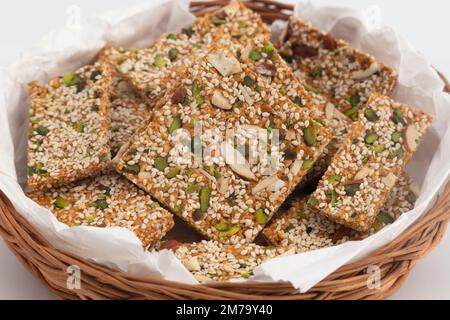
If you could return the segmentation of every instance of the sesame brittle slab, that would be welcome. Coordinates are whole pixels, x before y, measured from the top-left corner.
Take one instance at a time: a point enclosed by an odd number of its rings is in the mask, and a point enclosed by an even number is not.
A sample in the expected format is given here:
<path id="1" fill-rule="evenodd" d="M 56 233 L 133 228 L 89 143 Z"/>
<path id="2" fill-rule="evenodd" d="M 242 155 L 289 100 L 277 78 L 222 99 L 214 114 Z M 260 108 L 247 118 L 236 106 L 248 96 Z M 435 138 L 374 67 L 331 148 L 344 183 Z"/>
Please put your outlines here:
<path id="1" fill-rule="evenodd" d="M 135 233 L 146 248 L 154 244 L 163 237 L 174 226 L 173 217 L 169 212 L 162 208 L 146 194 L 127 180 L 116 173 L 107 173 L 100 176 L 46 191 L 31 192 L 28 196 L 42 206 L 50 209 L 59 221 L 70 226 L 120 227 L 124 227 Z"/>
<path id="2" fill-rule="evenodd" d="M 304 199 L 295 201 L 292 206 L 288 211 L 278 218 L 274 219 L 270 226 L 266 227 L 262 233 L 267 241 L 272 245 L 284 247 L 294 247 L 297 253 L 309 251 L 332 246 L 351 240 L 361 239 L 377 232 L 386 226 L 392 223 L 403 214 L 413 209 L 418 193 L 416 189 L 415 184 L 407 173 L 401 174 L 388 199 L 381 210 L 378 214 L 375 222 L 368 233 L 362 234 L 336 223 L 309 207 Z"/>
<path id="3" fill-rule="evenodd" d="M 239 244 L 235 245 L 225 245 L 215 241 L 202 241 L 202 242 L 190 244 L 183 244 L 174 249 L 175 255 L 194 276 L 201 283 L 216 280 L 227 280 L 235 278 L 242 278 L 247 279 L 253 275 L 253 269 L 261 264 L 265 261 L 287 253 L 284 248 L 264 247 L 251 243 L 244 246 Z"/>
<path id="4" fill-rule="evenodd" d="M 108 69 L 101 62 L 94 65 L 86 66 L 74 72 L 69 72 L 63 77 L 53 79 L 47 84 L 42 86 L 36 81 L 29 83 L 30 111 L 30 128 L 28 132 L 28 184 L 31 190 L 37 190 L 49 188 L 85 178 L 98 173 L 110 164 L 110 116 L 109 87 L 111 79 Z"/>
<path id="5" fill-rule="evenodd" d="M 282 39 L 280 51 L 285 60 L 289 62 L 295 72 L 306 84 L 309 91 L 315 93 L 321 93 L 343 113 L 355 120 L 358 116 L 358 108 L 364 105 L 368 100 L 372 93 L 379 93 L 387 96 L 391 94 L 397 83 L 398 74 L 393 70 L 369 55 L 361 52 L 345 41 L 336 39 L 332 35 L 323 33 L 309 24 L 296 17 L 291 17 L 287 29 Z"/>
<path id="6" fill-rule="evenodd" d="M 116 164 L 117 169 L 133 182 L 148 192 L 207 238 L 233 244 L 253 241 L 273 214 L 308 171 L 319 156 L 330 139 L 330 133 L 318 123 L 310 119 L 300 107 L 284 96 L 273 96 L 271 87 L 230 52 L 229 48 L 222 43 L 213 48 L 204 58 L 194 63 L 181 78 L 176 88 L 168 91 L 166 97 L 162 99 L 154 110 L 154 115 L 148 126 L 140 130 Z M 278 130 L 291 132 L 288 137 L 276 134 Z M 195 131 L 195 127 L 202 127 L 200 136 Z M 200 155 L 195 151 L 200 148 Z"/>
<path id="7" fill-rule="evenodd" d="M 318 188 L 309 199 L 308 203 L 331 219 L 339 223 L 361 232 L 367 232 L 373 224 L 380 209 L 385 202 L 396 182 L 399 175 L 416 150 L 427 129 L 431 125 L 432 117 L 418 110 L 412 109 L 403 104 L 397 103 L 386 97 L 374 93 L 370 99 L 364 111 L 360 113 L 358 122 L 354 123 L 344 141 L 343 145 L 336 154 L 330 166 L 320 182 Z"/>

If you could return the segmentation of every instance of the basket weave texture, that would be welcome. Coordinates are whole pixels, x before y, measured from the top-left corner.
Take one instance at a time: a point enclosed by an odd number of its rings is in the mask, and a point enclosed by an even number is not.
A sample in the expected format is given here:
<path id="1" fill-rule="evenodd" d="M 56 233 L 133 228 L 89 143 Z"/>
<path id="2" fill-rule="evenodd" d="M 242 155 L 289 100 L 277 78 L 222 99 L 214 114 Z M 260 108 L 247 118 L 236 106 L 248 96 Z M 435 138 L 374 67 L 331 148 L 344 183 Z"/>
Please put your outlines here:
<path id="1" fill-rule="evenodd" d="M 57 250 L 24 219 L 14 208 L 4 194 L 0 191 L 0 234 L 11 250 L 29 271 L 56 295 L 64 299 L 299 299 L 381 299 L 389 296 L 399 289 L 415 264 L 433 249 L 444 236 L 450 216 L 450 186 L 449 184 L 432 209 L 421 219 L 399 237 L 386 246 L 365 259 L 345 266 L 336 271 L 305 294 L 301 294 L 288 283 L 247 283 L 241 284 L 222 282 L 203 285 L 189 285 L 147 277 L 139 277 L 116 271 L 95 264 L 73 255 Z M 260 13 L 264 20 L 269 23 L 277 19 L 288 19 L 293 9 L 292 5 L 265 0 L 246 2 L 247 6 Z M 197 17 L 226 4 L 229 1 L 192 1 L 191 10 Z M 71 265 L 78 265 L 82 271 L 81 290 L 67 290 L 67 267 Z M 367 287 L 368 275 L 366 271 L 368 265 L 378 265 L 381 270 L 381 289 L 372 290 Z M 450 93 L 450 84 L 441 76 L 446 83 L 446 91 Z"/>

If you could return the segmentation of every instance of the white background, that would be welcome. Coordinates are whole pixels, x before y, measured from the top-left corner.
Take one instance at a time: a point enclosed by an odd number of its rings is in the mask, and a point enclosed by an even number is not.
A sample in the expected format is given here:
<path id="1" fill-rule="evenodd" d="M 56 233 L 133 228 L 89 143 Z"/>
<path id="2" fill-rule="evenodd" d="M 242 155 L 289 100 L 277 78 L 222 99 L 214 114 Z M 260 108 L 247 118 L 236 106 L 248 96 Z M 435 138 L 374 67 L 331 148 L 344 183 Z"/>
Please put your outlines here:
<path id="1" fill-rule="evenodd" d="M 327 5 L 339 5 L 360 8 L 364 8 L 370 5 L 378 5 L 381 9 L 383 21 L 387 24 L 398 29 L 419 51 L 423 53 L 434 66 L 446 74 L 450 76 L 450 43 L 447 35 L 450 28 L 450 2 L 439 0 L 401 0 L 397 1 L 387 0 L 312 0 L 317 3 Z M 68 18 L 68 8 L 72 5 L 80 6 L 83 17 L 87 17 L 96 13 L 114 8 L 119 8 L 124 5 L 124 1 L 118 0 L 41 0 L 37 1 L 29 0 L 16 0 L 12 1 L 0 1 L 0 68 L 4 68 L 48 32 L 65 24 Z M 392 298 L 397 299 L 450 299 L 450 231 L 439 246 L 428 256 L 418 263 L 403 286 Z M 55 297 L 32 276 L 17 260 L 9 251 L 4 242 L 0 240 L 0 299 L 54 299 Z M 127 5 L 144 1 L 142 0 L 127 0 Z"/>

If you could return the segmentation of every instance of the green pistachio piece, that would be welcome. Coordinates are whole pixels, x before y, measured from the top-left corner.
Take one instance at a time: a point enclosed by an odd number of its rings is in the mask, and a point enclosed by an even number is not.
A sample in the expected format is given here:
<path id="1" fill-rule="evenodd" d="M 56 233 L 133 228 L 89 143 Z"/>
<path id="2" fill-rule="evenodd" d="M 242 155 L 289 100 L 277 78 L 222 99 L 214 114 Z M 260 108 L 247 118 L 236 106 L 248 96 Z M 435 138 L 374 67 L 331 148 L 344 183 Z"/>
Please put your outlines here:
<path id="1" fill-rule="evenodd" d="M 69 72 L 64 76 L 63 80 L 63 84 L 67 87 L 78 85 L 82 80 L 80 76 L 74 72 Z"/>
<path id="2" fill-rule="evenodd" d="M 310 196 L 308 199 L 307 204 L 313 206 L 317 206 L 319 203 L 318 199 L 313 196 Z"/>
<path id="3" fill-rule="evenodd" d="M 208 211 L 210 204 L 211 190 L 208 188 L 210 187 L 205 187 L 201 189 L 200 194 L 200 210 L 204 213 L 206 213 Z"/>
<path id="4" fill-rule="evenodd" d="M 386 224 L 390 224 L 394 222 L 394 220 L 392 216 L 387 212 L 381 210 L 377 217 L 377 220 L 381 222 Z"/>
<path id="5" fill-rule="evenodd" d="M 219 232 L 219 237 L 222 238 L 227 238 L 231 237 L 239 232 L 242 229 L 238 226 L 234 226 L 229 229 L 230 230 L 224 231 Z"/>
<path id="6" fill-rule="evenodd" d="M 164 67 L 165 65 L 165 60 L 163 55 L 159 54 L 155 56 L 154 62 L 154 66 L 155 66 L 160 69 Z"/>
<path id="7" fill-rule="evenodd" d="M 303 137 L 306 144 L 307 145 L 311 147 L 316 145 L 317 140 L 316 139 L 316 135 L 314 127 L 311 125 L 304 129 L 304 135 Z"/>
<path id="8" fill-rule="evenodd" d="M 304 86 L 305 90 L 309 92 L 316 93 L 316 94 L 320 93 L 320 90 L 317 88 L 309 84 L 306 84 L 305 82 Z"/>
<path id="9" fill-rule="evenodd" d="M 317 69 L 313 69 L 310 73 L 310 76 L 314 78 L 318 78 L 322 76 L 323 72 L 321 68 L 315 68 Z"/>
<path id="10" fill-rule="evenodd" d="M 159 157 L 154 160 L 154 164 L 153 164 L 155 168 L 162 172 L 168 167 L 168 161 L 166 157 Z"/>
<path id="11" fill-rule="evenodd" d="M 300 96 L 296 96 L 294 99 L 294 103 L 300 106 L 304 106 L 303 102 Z"/>
<path id="12" fill-rule="evenodd" d="M 274 48 L 272 44 L 270 43 L 265 43 L 263 47 L 263 52 L 269 55 L 270 54 L 274 52 Z"/>
<path id="13" fill-rule="evenodd" d="M 249 54 L 249 58 L 254 61 L 259 61 L 262 57 L 262 56 L 260 52 L 255 50 L 251 50 Z"/>
<path id="14" fill-rule="evenodd" d="M 391 135 L 391 140 L 396 143 L 399 143 L 401 138 L 402 138 L 402 133 L 401 133 L 397 131 L 395 132 Z"/>
<path id="15" fill-rule="evenodd" d="M 95 219 L 94 215 L 91 215 L 86 218 L 86 222 L 89 224 L 92 224 L 93 223 Z"/>
<path id="16" fill-rule="evenodd" d="M 179 50 L 175 48 L 173 48 L 169 50 L 168 54 L 170 61 L 174 62 L 175 61 L 177 60 L 179 52 Z"/>
<path id="17" fill-rule="evenodd" d="M 215 178 L 216 179 L 220 179 L 221 177 L 221 173 L 218 171 L 214 171 L 214 174 L 213 174 Z"/>
<path id="18" fill-rule="evenodd" d="M 175 116 L 172 121 L 168 129 L 169 134 L 171 134 L 171 136 L 174 132 L 182 127 L 182 122 L 180 117 L 179 116 Z"/>
<path id="19" fill-rule="evenodd" d="M 283 52 L 280 52 L 281 57 L 288 63 L 291 64 L 293 61 L 293 56 L 287 52 L 285 51 L 281 51 Z"/>
<path id="20" fill-rule="evenodd" d="M 85 125 L 81 122 L 74 122 L 73 124 L 72 122 L 72 127 L 76 132 L 80 133 L 84 133 L 85 127 Z"/>
<path id="21" fill-rule="evenodd" d="M 281 87 L 279 90 L 279 91 L 282 95 L 286 95 L 287 93 L 287 89 L 285 87 Z"/>
<path id="22" fill-rule="evenodd" d="M 342 176 L 337 174 L 336 175 L 332 175 L 327 178 L 329 179 L 327 179 L 329 183 L 333 184 L 334 183 L 340 182 L 342 180 Z"/>
<path id="23" fill-rule="evenodd" d="M 344 112 L 345 115 L 349 117 L 353 120 L 356 121 L 358 118 L 358 109 L 357 107 L 353 107 L 349 109 Z"/>
<path id="24" fill-rule="evenodd" d="M 35 131 L 40 135 L 42 136 L 46 136 L 49 132 L 49 129 L 48 128 L 43 126 L 39 126 Z"/>
<path id="25" fill-rule="evenodd" d="M 256 210 L 254 215 L 256 222 L 260 225 L 264 225 L 266 224 L 268 220 L 268 216 L 265 214 L 264 210 L 260 208 Z"/>
<path id="26" fill-rule="evenodd" d="M 249 76 L 246 75 L 243 80 L 243 83 L 245 86 L 252 87 L 256 84 L 254 83 L 256 83 L 254 79 Z"/>
<path id="27" fill-rule="evenodd" d="M 180 214 L 183 210 L 183 206 L 181 205 L 177 205 L 173 208 L 173 212 L 177 214 Z"/>
<path id="28" fill-rule="evenodd" d="M 376 153 L 380 153 L 384 151 L 385 149 L 385 145 L 373 145 L 369 147 L 370 150 Z"/>
<path id="29" fill-rule="evenodd" d="M 313 165 L 314 161 L 312 160 L 304 160 L 302 167 L 302 169 L 307 170 L 309 170 Z"/>
<path id="30" fill-rule="evenodd" d="M 172 167 L 166 175 L 167 180 L 168 179 L 172 179 L 176 177 L 176 176 L 180 174 L 181 170 L 179 167 L 173 167 L 173 169 Z"/>
<path id="31" fill-rule="evenodd" d="M 187 190 L 185 190 L 187 194 L 191 194 L 199 192 L 200 188 L 198 184 L 191 184 L 185 189 Z"/>
<path id="32" fill-rule="evenodd" d="M 405 196 L 405 200 L 411 204 L 415 204 L 415 203 L 417 199 L 416 195 L 412 192 L 410 192 Z"/>
<path id="33" fill-rule="evenodd" d="M 344 190 L 347 196 L 353 196 L 357 193 L 356 192 L 360 190 L 360 184 L 348 184 L 344 186 Z"/>
<path id="34" fill-rule="evenodd" d="M 406 123 L 403 117 L 404 117 L 404 113 L 402 109 L 398 107 L 396 108 L 395 108 L 393 113 L 392 120 L 395 124 L 400 124 L 405 125 Z"/>
<path id="35" fill-rule="evenodd" d="M 197 81 L 193 81 L 195 82 L 192 85 L 192 89 L 191 87 L 192 94 L 197 104 L 198 105 L 199 105 L 203 104 L 205 100 L 203 96 L 201 94 L 201 87 Z"/>
<path id="36" fill-rule="evenodd" d="M 167 35 L 167 39 L 173 40 L 177 40 L 177 36 L 174 34 L 172 33 Z"/>
<path id="37" fill-rule="evenodd" d="M 374 144 L 377 140 L 378 142 L 379 136 L 377 134 L 373 133 L 370 133 L 365 136 L 365 142 L 368 144 Z"/>
<path id="38" fill-rule="evenodd" d="M 214 226 L 216 230 L 221 232 L 229 230 L 230 228 L 228 224 L 224 222 L 219 222 L 221 223 L 218 223 Z"/>
<path id="39" fill-rule="evenodd" d="M 225 24 L 226 22 L 226 20 L 225 19 L 221 19 L 217 17 L 214 17 L 211 21 L 215 26 L 219 26 Z"/>
<path id="40" fill-rule="evenodd" d="M 108 202 L 107 203 L 106 199 L 100 199 L 96 200 L 93 204 L 93 207 L 98 208 L 96 209 L 104 210 L 109 207 Z"/>
<path id="41" fill-rule="evenodd" d="M 337 200 L 337 195 L 335 191 L 336 190 L 329 189 L 326 191 L 326 195 L 328 203 L 332 205 L 333 208 L 336 204 Z"/>
<path id="42" fill-rule="evenodd" d="M 193 34 L 194 36 L 195 32 L 192 26 L 188 27 L 182 29 L 182 33 L 183 33 L 189 37 L 190 38 Z"/>
<path id="43" fill-rule="evenodd" d="M 241 274 L 242 278 L 247 279 L 248 279 L 252 276 L 249 274 L 251 273 L 245 272 Z"/>
<path id="44" fill-rule="evenodd" d="M 375 122 L 379 120 L 379 118 L 375 111 L 371 108 L 369 107 L 364 110 L 364 115 L 368 121 Z"/>
<path id="45" fill-rule="evenodd" d="M 136 175 L 138 175 L 140 171 L 140 169 L 139 165 L 135 164 L 136 165 L 128 165 L 123 168 L 122 171 L 125 173 Z"/>
<path id="46" fill-rule="evenodd" d="M 91 73 L 90 78 L 90 80 L 94 82 L 98 81 L 100 79 L 98 78 L 102 76 L 102 73 L 100 71 L 96 70 L 95 70 Z"/>
<path id="47" fill-rule="evenodd" d="M 64 209 L 71 204 L 65 199 L 59 196 L 55 199 L 54 204 L 55 208 Z"/>
<path id="48" fill-rule="evenodd" d="M 359 104 L 361 100 L 360 97 L 359 93 L 357 92 L 347 99 L 348 103 L 349 102 L 352 107 L 357 107 Z"/>

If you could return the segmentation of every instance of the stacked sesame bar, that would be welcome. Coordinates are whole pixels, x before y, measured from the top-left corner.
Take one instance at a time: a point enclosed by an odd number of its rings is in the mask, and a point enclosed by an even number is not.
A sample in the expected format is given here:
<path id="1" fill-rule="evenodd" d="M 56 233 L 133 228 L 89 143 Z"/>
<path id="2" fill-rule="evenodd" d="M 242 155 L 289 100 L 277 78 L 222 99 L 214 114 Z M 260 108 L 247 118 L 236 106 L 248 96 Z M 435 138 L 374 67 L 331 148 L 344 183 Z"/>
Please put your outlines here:
<path id="1" fill-rule="evenodd" d="M 30 82 L 29 87 L 30 111 L 30 128 L 28 132 L 28 184 L 31 190 L 39 190 L 58 186 L 96 174 L 109 165 L 110 155 L 109 127 L 110 123 L 110 107 L 108 89 L 110 78 L 108 70 L 102 62 L 83 67 L 75 72 L 69 72 L 63 77 L 54 78 L 47 84 L 42 86 L 36 81 Z"/>
<path id="2" fill-rule="evenodd" d="M 302 108 L 283 95 L 274 95 L 271 87 L 237 58 L 230 49 L 232 40 L 227 46 L 224 39 L 220 44 L 216 44 L 204 58 L 194 62 L 182 79 L 155 107 L 152 121 L 135 136 L 136 140 L 132 142 L 117 164 L 117 169 L 133 182 L 148 192 L 182 218 L 207 238 L 233 243 L 252 242 L 291 191 L 299 182 L 322 152 L 330 137 L 329 132 L 318 123 L 309 118 Z M 197 164 L 191 157 L 196 145 L 211 152 L 203 158 L 203 163 Z M 275 137 L 277 129 L 290 132 L 289 136 L 281 137 L 279 146 L 270 143 Z M 258 144 L 257 137 L 268 136 L 268 145 Z M 229 140 L 226 131 L 236 129 L 236 137 Z M 195 126 L 202 126 L 202 136 L 194 135 Z M 256 155 L 256 164 L 250 161 L 250 155 Z"/>
<path id="3" fill-rule="evenodd" d="M 396 72 L 377 60 L 373 57 L 354 48 L 347 42 L 337 39 L 330 34 L 326 34 L 307 23 L 296 17 L 291 17 L 286 32 L 282 38 L 280 51 L 285 60 L 289 62 L 295 72 L 306 84 L 308 91 L 321 94 L 331 103 L 343 113 L 355 120 L 358 118 L 358 109 L 366 104 L 372 93 L 378 93 L 389 97 L 396 85 L 398 76 Z"/>
<path id="4" fill-rule="evenodd" d="M 195 277 L 201 283 L 213 280 L 228 280 L 234 278 L 242 278 L 247 279 L 253 275 L 253 269 L 265 261 L 281 255 L 288 255 L 291 253 L 284 248 L 266 247 L 251 243 L 244 246 L 239 244 L 235 245 L 230 245 L 222 244 L 217 241 L 201 241 L 203 242 L 192 244 L 183 244 L 173 249 L 176 256 Z"/>
<path id="5" fill-rule="evenodd" d="M 350 240 L 360 239 L 377 232 L 387 225 L 392 223 L 404 213 L 413 209 L 418 193 L 416 186 L 412 179 L 405 173 L 401 174 L 388 199 L 378 214 L 375 222 L 368 233 L 362 234 L 346 227 L 340 225 L 317 213 L 317 211 L 308 206 L 304 199 L 296 200 L 286 213 L 278 218 L 274 219 L 270 225 L 263 230 L 263 234 L 266 240 L 271 244 L 275 246 L 288 247 L 294 247 L 297 253 L 309 251 L 324 248 L 343 243 Z"/>
<path id="6" fill-rule="evenodd" d="M 181 32 L 163 35 L 147 48 L 107 48 L 102 52 L 101 57 L 119 71 L 122 76 L 129 81 L 147 102 L 151 108 L 163 97 L 166 90 L 170 90 L 175 84 L 179 75 L 196 60 L 201 59 L 215 41 L 225 35 L 231 37 L 237 41 L 247 41 L 257 35 L 262 36 L 268 39 L 270 35 L 270 30 L 262 21 L 260 16 L 243 5 L 241 1 L 231 1 L 230 4 L 219 10 L 197 19 L 192 26 L 183 28 Z"/>
<path id="7" fill-rule="evenodd" d="M 147 248 L 163 237 L 174 225 L 172 215 L 164 209 L 148 195 L 115 172 L 107 172 L 102 175 L 75 183 L 71 183 L 59 188 L 51 189 L 47 191 L 39 191 L 28 194 L 31 198 L 42 206 L 51 210 L 59 221 L 70 226 L 120 227 L 124 227 L 135 233 L 142 242 L 144 247 Z"/>
<path id="8" fill-rule="evenodd" d="M 375 93 L 370 99 L 366 107 L 359 116 L 359 121 L 354 123 L 344 141 L 343 146 L 335 155 L 329 168 L 321 180 L 317 189 L 309 199 L 308 204 L 315 208 L 332 220 L 361 232 L 369 231 L 375 220 L 382 206 L 386 201 L 399 176 L 417 148 L 432 120 L 432 116 L 411 108 L 403 104 L 397 103 L 386 97 Z"/>

